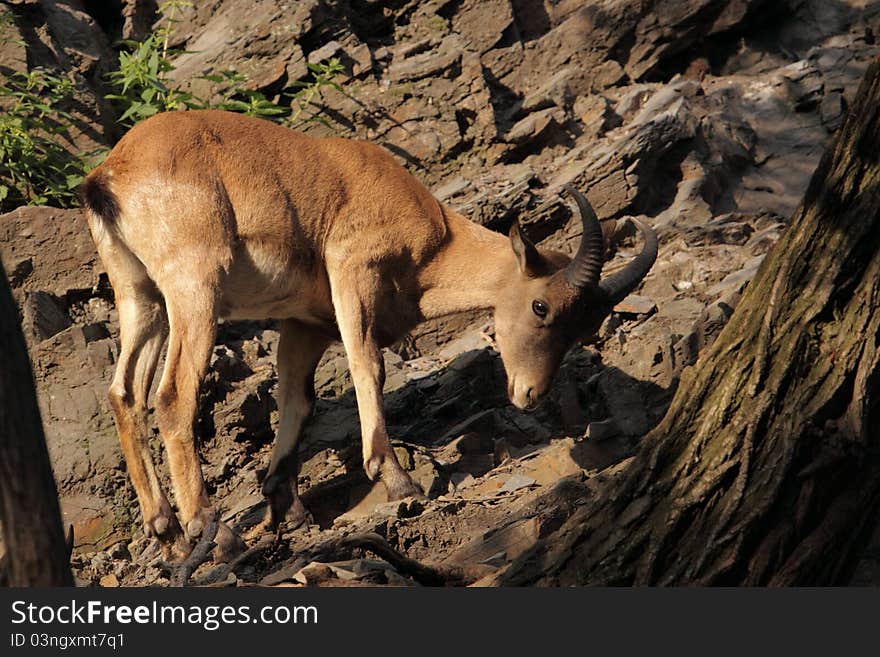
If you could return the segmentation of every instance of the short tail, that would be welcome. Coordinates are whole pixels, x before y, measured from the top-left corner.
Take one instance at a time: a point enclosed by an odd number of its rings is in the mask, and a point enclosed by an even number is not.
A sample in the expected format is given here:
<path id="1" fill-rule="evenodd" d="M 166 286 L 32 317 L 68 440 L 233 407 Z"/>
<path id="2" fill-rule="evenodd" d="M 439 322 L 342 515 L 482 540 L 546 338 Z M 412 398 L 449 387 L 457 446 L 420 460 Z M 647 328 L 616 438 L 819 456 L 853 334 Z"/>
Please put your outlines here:
<path id="1" fill-rule="evenodd" d="M 108 177 L 101 170 L 96 170 L 87 176 L 81 185 L 79 191 L 80 199 L 83 207 L 101 218 L 108 226 L 116 224 L 120 214 L 119 200 L 110 188 Z"/>

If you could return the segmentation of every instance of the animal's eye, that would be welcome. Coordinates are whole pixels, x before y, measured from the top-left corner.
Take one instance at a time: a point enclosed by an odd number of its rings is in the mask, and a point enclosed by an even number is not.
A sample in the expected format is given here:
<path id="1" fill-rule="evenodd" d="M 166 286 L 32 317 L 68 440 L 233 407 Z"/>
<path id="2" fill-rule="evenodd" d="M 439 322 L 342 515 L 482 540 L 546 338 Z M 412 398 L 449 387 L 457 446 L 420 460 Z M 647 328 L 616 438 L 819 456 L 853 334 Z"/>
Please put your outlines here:
<path id="1" fill-rule="evenodd" d="M 548 309 L 547 305 L 543 302 L 538 300 L 534 300 L 532 304 L 532 309 L 535 314 L 542 319 L 546 317 L 548 313 Z"/>

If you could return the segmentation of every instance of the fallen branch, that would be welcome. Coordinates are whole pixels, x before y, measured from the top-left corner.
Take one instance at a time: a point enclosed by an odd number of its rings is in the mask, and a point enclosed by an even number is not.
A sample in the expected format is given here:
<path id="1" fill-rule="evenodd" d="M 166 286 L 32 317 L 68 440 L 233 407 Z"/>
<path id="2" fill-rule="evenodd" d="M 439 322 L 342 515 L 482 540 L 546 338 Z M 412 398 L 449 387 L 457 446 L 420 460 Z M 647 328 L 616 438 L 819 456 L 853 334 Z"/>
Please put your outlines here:
<path id="1" fill-rule="evenodd" d="M 219 523 L 219 516 L 215 513 L 212 517 L 203 531 L 198 542 L 188 556 L 180 565 L 174 574 L 171 581 L 171 585 L 177 587 L 181 587 L 185 586 L 193 572 L 210 558 L 210 552 L 215 546 L 214 540 L 218 531 Z"/>
<path id="2" fill-rule="evenodd" d="M 395 549 L 382 537 L 375 533 L 367 532 L 349 536 L 336 541 L 336 547 L 349 550 L 354 549 L 364 549 L 386 561 L 401 574 L 412 577 L 415 581 L 425 586 L 440 586 L 460 584 L 464 583 L 463 574 L 453 569 L 440 569 L 423 564 L 404 555 Z M 325 544 L 325 548 L 331 548 Z"/>
<path id="3" fill-rule="evenodd" d="M 253 547 L 249 548 L 243 552 L 231 562 L 225 564 L 221 564 L 209 571 L 204 577 L 200 579 L 197 585 L 202 586 L 208 586 L 227 579 L 228 575 L 241 565 L 259 556 L 270 548 L 275 544 L 277 539 L 276 535 L 272 534 L 263 536 Z"/>

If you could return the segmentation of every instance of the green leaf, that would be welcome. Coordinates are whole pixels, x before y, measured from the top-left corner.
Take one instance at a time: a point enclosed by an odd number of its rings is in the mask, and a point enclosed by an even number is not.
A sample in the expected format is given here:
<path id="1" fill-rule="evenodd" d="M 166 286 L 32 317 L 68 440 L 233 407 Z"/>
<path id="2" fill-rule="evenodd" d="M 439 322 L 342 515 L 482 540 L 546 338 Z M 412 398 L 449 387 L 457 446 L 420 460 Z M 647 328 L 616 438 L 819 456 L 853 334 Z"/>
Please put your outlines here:
<path id="1" fill-rule="evenodd" d="M 125 121 L 136 114 L 140 112 L 140 110 L 143 105 L 142 103 L 132 103 L 124 113 L 120 116 L 118 120 L 120 123 Z"/>

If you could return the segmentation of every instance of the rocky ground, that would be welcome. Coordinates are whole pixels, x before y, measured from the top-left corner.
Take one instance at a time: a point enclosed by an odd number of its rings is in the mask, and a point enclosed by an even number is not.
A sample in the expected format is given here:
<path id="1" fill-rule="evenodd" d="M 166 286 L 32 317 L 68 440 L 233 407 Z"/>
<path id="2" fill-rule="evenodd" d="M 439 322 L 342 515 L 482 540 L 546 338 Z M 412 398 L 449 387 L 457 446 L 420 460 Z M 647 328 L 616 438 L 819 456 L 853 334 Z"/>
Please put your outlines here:
<path id="1" fill-rule="evenodd" d="M 307 130 L 369 139 L 385 145 L 442 200 L 484 225 L 504 231 L 516 217 L 542 245 L 573 251 L 581 230 L 558 191 L 569 181 L 586 192 L 614 237 L 606 272 L 621 265 L 636 247 L 629 217 L 641 217 L 657 229 L 661 242 L 659 260 L 639 292 L 618 306 L 594 340 L 569 352 L 548 401 L 534 414 L 521 414 L 508 403 L 489 316 L 468 315 L 427 324 L 385 354 L 387 423 L 399 457 L 429 499 L 387 504 L 382 484 L 371 486 L 361 471 L 357 412 L 341 345 L 330 348 L 317 370 L 317 410 L 305 434 L 300 488 L 315 522 L 262 539 L 234 567 L 204 565 L 192 577 L 200 584 L 429 584 L 432 577 L 365 536 L 377 535 L 405 557 L 427 564 L 455 583 L 488 583 L 533 542 L 553 532 L 573 510 L 625 466 L 644 434 L 662 417 L 680 375 L 721 330 L 763 257 L 780 236 L 870 60 L 879 54 L 880 3 L 875 0 L 490 0 L 241 2 L 214 0 L 186 9 L 175 29 L 177 80 L 197 87 L 202 73 L 235 68 L 268 95 L 306 75 L 306 63 L 337 55 L 347 65 L 342 91 L 325 93 L 320 102 L 329 124 L 309 123 Z M 112 294 L 79 211 L 24 207 L 0 217 L 0 253 L 22 310 L 65 518 L 75 529 L 74 571 L 83 583 L 106 585 L 168 584 L 172 571 L 149 555 L 105 396 L 116 358 L 118 331 Z M 244 529 L 263 512 L 258 482 L 268 460 L 277 413 L 275 404 L 277 332 L 271 324 L 223 323 L 202 397 L 199 431 L 206 481 L 226 520 Z M 75 71 L 80 83 L 83 149 L 115 137 L 100 87 L 115 38 L 141 36 L 152 21 L 155 2 L 108 3 L 21 0 L 0 5 L 15 14 L 21 43 L 0 45 L 0 67 L 47 65 Z M 880 531 L 857 569 L 853 583 L 880 583 Z M 158 433 L 153 456 L 165 471 Z"/>

